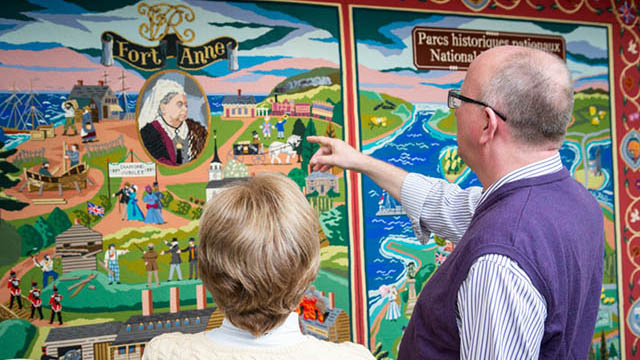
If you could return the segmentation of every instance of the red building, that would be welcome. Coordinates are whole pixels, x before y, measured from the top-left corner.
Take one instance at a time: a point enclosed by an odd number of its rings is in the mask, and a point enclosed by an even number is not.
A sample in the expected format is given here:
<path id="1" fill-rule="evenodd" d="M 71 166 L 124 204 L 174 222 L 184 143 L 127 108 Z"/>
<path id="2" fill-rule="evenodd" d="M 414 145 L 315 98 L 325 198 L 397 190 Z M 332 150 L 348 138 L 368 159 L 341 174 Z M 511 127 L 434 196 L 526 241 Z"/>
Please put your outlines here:
<path id="1" fill-rule="evenodd" d="M 275 116 L 280 116 L 286 114 L 292 114 L 293 112 L 293 107 L 294 103 L 290 103 L 286 98 L 283 102 L 273 102 L 272 105 L 272 109 L 271 114 Z"/>
<path id="2" fill-rule="evenodd" d="M 311 116 L 311 104 L 307 103 L 296 103 L 294 107 L 295 109 L 295 116 L 303 116 L 307 117 Z"/>

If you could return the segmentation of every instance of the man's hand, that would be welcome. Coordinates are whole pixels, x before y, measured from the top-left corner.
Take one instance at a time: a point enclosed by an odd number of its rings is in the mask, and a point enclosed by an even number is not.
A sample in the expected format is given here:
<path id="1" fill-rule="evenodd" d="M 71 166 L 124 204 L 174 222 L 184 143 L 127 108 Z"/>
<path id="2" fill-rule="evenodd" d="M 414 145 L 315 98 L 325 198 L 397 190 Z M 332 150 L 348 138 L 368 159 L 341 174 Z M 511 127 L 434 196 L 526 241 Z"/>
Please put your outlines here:
<path id="1" fill-rule="evenodd" d="M 366 162 L 371 158 L 355 150 L 342 140 L 321 136 L 306 137 L 308 142 L 320 144 L 320 148 L 313 156 L 310 161 L 311 166 L 313 171 L 327 171 L 333 166 L 337 166 L 344 169 L 354 170 L 360 172 L 366 171 Z"/>
<path id="2" fill-rule="evenodd" d="M 326 137 L 315 136 L 306 138 L 309 142 L 320 144 L 320 148 L 309 161 L 313 171 L 327 171 L 333 166 L 337 166 L 341 168 L 356 171 L 367 175 L 378 185 L 389 192 L 396 200 L 401 200 L 401 190 L 403 182 L 407 174 L 405 170 L 401 169 L 390 164 L 361 153 L 350 146 L 341 140 Z"/>

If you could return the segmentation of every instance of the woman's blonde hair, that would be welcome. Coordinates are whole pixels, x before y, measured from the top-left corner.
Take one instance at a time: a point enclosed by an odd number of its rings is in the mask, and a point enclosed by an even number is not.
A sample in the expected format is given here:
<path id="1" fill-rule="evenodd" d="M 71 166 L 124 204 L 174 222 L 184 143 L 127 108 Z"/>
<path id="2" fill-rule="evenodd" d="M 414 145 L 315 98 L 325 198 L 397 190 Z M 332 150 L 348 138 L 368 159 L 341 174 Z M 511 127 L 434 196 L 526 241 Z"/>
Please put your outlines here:
<path id="1" fill-rule="evenodd" d="M 233 184 L 210 200 L 207 204 L 200 220 L 198 265 L 204 285 L 211 293 L 216 303 L 235 326 L 249 331 L 256 336 L 262 335 L 282 323 L 291 312 L 297 308 L 304 292 L 317 275 L 320 258 L 319 252 L 318 223 L 316 214 L 299 188 L 293 181 L 281 174 L 263 172 L 247 181 Z"/>

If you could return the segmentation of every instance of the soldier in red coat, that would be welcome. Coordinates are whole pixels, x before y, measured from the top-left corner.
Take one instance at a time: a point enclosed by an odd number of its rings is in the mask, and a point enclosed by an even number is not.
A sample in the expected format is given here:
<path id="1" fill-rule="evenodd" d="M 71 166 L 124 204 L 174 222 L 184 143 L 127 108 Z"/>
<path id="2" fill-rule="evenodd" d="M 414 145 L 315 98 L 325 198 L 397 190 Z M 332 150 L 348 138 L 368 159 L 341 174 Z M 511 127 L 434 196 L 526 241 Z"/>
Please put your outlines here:
<path id="1" fill-rule="evenodd" d="M 12 308 L 14 301 L 14 299 L 17 300 L 18 308 L 22 310 L 21 291 L 19 285 L 20 281 L 17 277 L 16 272 L 12 270 L 10 273 L 10 277 L 8 281 L 8 288 L 10 292 L 11 296 L 10 303 L 10 308 Z"/>
<path id="2" fill-rule="evenodd" d="M 56 360 L 59 358 L 53 356 L 47 355 L 47 348 L 48 347 L 44 346 L 41 348 L 42 354 L 40 359 L 43 360 Z"/>
<path id="3" fill-rule="evenodd" d="M 53 289 L 53 293 L 51 297 L 50 298 L 49 303 L 51 307 L 51 313 L 50 324 L 52 324 L 53 323 L 55 314 L 57 314 L 58 320 L 60 325 L 62 325 L 63 324 L 61 316 L 61 307 L 62 309 L 61 302 L 62 296 L 58 294 L 58 290 L 56 286 L 54 284 Z"/>
<path id="4" fill-rule="evenodd" d="M 28 299 L 30 300 L 32 305 L 31 308 L 31 312 L 30 319 L 33 319 L 35 311 L 37 310 L 39 314 L 41 320 L 43 320 L 43 315 L 41 305 L 42 307 L 42 301 L 40 297 L 41 294 L 36 282 L 32 282 L 32 287 L 29 293 Z"/>

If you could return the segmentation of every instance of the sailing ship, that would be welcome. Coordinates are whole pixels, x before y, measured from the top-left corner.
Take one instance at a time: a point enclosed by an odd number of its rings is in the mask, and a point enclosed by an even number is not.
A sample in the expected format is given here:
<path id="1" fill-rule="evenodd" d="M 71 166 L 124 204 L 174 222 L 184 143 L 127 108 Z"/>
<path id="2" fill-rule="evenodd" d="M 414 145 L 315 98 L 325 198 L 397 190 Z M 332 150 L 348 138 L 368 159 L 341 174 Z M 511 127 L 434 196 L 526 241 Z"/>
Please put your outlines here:
<path id="1" fill-rule="evenodd" d="M 122 82 L 121 91 L 121 95 L 120 97 L 123 104 L 121 116 L 121 120 L 135 120 L 135 111 L 131 112 L 129 110 L 128 100 L 127 97 L 126 92 L 129 88 L 125 86 L 125 74 L 123 70 L 121 76 L 117 79 L 121 80 L 121 84 Z"/>
<path id="2" fill-rule="evenodd" d="M 0 114 L 4 114 L 8 112 L 8 117 L 7 126 L 1 126 L 4 133 L 8 135 L 13 134 L 29 134 L 43 126 L 49 126 L 45 120 L 43 113 L 38 109 L 43 107 L 34 93 L 32 87 L 29 94 L 23 103 L 24 94 L 22 97 L 17 94 L 17 90 L 14 84 L 12 95 L 0 104 Z"/>
<path id="3" fill-rule="evenodd" d="M 379 202 L 378 201 L 379 208 L 375 216 L 393 216 L 406 215 L 403 209 L 401 204 L 400 204 L 390 195 L 384 189 L 383 192 Z"/>
<path id="4" fill-rule="evenodd" d="M 1 127 L 5 134 L 17 134 L 24 133 L 29 134 L 30 130 L 24 129 L 24 124 L 21 107 L 22 107 L 22 102 L 21 97 L 17 95 L 17 90 L 14 83 L 13 90 L 13 94 L 0 104 L 0 114 L 4 114 L 8 111 L 8 117 L 7 126 L 1 126 Z M 13 126 L 10 125 L 13 123 Z"/>

